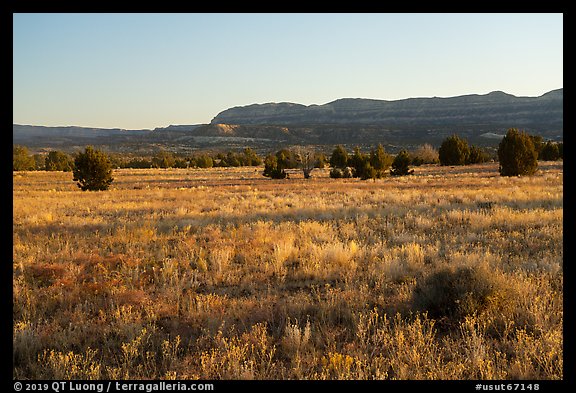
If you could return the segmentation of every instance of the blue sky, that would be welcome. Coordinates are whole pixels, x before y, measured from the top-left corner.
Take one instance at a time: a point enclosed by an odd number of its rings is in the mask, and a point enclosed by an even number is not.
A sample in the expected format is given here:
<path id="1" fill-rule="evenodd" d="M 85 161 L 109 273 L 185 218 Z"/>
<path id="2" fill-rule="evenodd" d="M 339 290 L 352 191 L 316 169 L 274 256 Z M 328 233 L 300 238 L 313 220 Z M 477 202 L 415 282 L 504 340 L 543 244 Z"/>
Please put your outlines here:
<path id="1" fill-rule="evenodd" d="M 149 129 L 176 124 L 206 124 L 221 111 L 234 106 L 271 102 L 294 102 L 304 104 L 322 104 L 344 97 L 394 100 L 412 97 L 445 97 L 469 94 L 485 94 L 498 89 L 519 96 L 538 96 L 563 86 L 563 14 L 263 14 L 68 14 L 13 14 L 13 123 L 54 126 L 73 125 L 104 128 Z"/>

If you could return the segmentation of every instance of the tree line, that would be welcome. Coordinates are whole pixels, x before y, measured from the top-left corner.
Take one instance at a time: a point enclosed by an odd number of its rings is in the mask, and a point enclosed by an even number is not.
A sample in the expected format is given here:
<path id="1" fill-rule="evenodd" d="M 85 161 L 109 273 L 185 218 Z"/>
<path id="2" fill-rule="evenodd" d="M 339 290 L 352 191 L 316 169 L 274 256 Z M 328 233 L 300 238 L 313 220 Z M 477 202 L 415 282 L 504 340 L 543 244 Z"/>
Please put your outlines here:
<path id="1" fill-rule="evenodd" d="M 341 145 L 335 147 L 329 159 L 325 155 L 303 147 L 292 149 L 284 148 L 274 153 L 270 153 L 263 159 L 248 147 L 241 152 L 218 153 L 215 157 L 204 154 L 187 157 L 177 157 L 173 153 L 164 151 L 158 153 L 150 159 L 140 158 L 116 160 L 89 145 L 83 151 L 72 156 L 59 151 L 51 151 L 46 156 L 30 155 L 26 147 L 13 145 L 13 171 L 35 170 L 58 171 L 72 171 L 74 180 L 82 190 L 106 190 L 112 182 L 112 168 L 196 168 L 254 166 L 264 165 L 263 175 L 275 179 L 282 179 L 288 177 L 286 170 L 298 168 L 302 170 L 305 179 L 309 179 L 314 168 L 322 168 L 330 164 L 330 178 L 344 178 L 377 179 L 389 176 L 405 176 L 415 172 L 410 167 L 425 164 L 436 164 L 454 166 L 487 162 L 492 158 L 484 149 L 470 144 L 464 139 L 455 134 L 444 140 L 438 150 L 428 144 L 424 144 L 414 151 L 402 150 L 394 156 L 385 152 L 384 148 L 380 143 L 365 154 L 357 146 L 351 154 Z M 538 160 L 556 161 L 563 158 L 563 143 L 549 141 L 544 142 L 541 136 L 530 135 L 517 129 L 509 129 L 506 135 L 499 144 L 497 153 L 499 165 L 499 171 L 502 176 L 530 175 L 536 172 Z"/>
<path id="2" fill-rule="evenodd" d="M 258 166 L 262 164 L 262 159 L 252 148 L 246 148 L 239 152 L 229 151 L 225 153 L 219 153 L 211 155 L 207 153 L 202 153 L 187 156 L 179 155 L 169 151 L 161 151 L 150 157 L 128 157 L 117 154 L 107 154 L 112 168 L 130 168 L 134 169 L 149 168 L 200 168 L 223 167 Z M 48 171 L 72 171 L 77 153 L 71 155 L 61 151 L 51 151 L 47 154 L 30 154 L 25 146 L 13 145 L 13 171 L 43 170 Z"/>

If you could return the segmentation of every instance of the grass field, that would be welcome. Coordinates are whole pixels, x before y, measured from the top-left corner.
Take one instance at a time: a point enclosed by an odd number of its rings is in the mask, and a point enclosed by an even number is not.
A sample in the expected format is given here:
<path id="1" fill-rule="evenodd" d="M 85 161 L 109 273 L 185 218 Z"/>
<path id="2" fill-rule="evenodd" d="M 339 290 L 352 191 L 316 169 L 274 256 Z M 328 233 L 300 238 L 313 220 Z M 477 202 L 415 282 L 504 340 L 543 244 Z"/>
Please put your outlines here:
<path id="1" fill-rule="evenodd" d="M 536 176 L 500 178 L 497 163 L 459 167 L 421 166 L 410 176 L 370 181 L 328 178 L 328 170 L 315 170 L 310 181 L 295 173 L 285 180 L 263 178 L 261 168 L 166 169 L 116 170 L 111 190 L 103 192 L 81 192 L 73 182 L 71 172 L 13 172 L 13 378 L 22 379 L 562 379 L 563 331 L 563 164 L 541 162 Z"/>

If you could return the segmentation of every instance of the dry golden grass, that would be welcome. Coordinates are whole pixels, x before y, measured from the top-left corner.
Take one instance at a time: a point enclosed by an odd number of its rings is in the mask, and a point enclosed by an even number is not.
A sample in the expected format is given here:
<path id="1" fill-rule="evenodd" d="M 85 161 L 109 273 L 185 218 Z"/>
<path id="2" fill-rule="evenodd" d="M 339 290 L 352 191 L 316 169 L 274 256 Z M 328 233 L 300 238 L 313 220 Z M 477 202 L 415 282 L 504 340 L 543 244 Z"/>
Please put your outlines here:
<path id="1" fill-rule="evenodd" d="M 315 170 L 313 179 L 305 181 L 299 173 L 278 182 L 261 176 L 261 168 L 168 169 L 116 170 L 111 190 L 104 192 L 80 192 L 68 173 L 46 172 L 13 173 L 13 264 L 14 378 L 27 379 L 75 378 L 86 379 L 505 379 L 562 379 L 563 266 L 563 163 L 540 163 L 538 174 L 529 177 L 500 178 L 496 163 L 455 168 L 435 166 L 418 167 L 414 176 L 367 181 L 328 178 L 328 170 Z"/>

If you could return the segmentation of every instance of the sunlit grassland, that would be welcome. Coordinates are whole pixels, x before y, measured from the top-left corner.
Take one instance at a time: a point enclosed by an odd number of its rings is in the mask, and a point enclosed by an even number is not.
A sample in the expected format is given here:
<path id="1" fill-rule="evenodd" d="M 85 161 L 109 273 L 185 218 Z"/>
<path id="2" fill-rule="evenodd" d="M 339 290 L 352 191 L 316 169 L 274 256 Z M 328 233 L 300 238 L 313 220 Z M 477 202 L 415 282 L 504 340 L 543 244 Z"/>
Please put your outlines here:
<path id="1" fill-rule="evenodd" d="M 283 181 L 263 178 L 261 168 L 166 169 L 116 170 L 109 192 L 81 192 L 66 172 L 15 172 L 13 179 L 13 354 L 15 378 L 210 379 L 562 379 L 563 163 L 541 163 L 536 176 L 500 178 L 496 163 L 458 167 L 421 166 L 410 176 L 369 181 L 328 178 L 328 170 L 314 170 L 313 179 L 305 180 L 296 172 Z M 463 297 L 449 298 L 453 288 Z"/>

